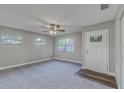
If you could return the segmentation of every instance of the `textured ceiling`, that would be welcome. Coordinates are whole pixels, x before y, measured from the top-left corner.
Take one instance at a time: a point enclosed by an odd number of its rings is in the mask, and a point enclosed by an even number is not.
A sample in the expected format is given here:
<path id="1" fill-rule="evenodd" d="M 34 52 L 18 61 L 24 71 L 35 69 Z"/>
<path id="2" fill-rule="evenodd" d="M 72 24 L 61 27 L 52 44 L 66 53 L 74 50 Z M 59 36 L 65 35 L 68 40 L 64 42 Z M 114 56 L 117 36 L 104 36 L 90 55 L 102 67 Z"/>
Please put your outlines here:
<path id="1" fill-rule="evenodd" d="M 26 5 L 0 5 L 0 25 L 2 25 L 20 29 L 46 34 L 50 34 L 48 33 L 42 32 L 46 30 L 46 29 L 41 28 L 40 25 L 44 26 L 48 26 L 51 23 L 53 23 L 61 25 L 61 28 L 63 28 L 67 31 L 64 33 L 60 32 L 56 34 L 58 35 L 70 33 L 80 31 L 83 26 L 91 25 L 107 21 L 113 20 L 115 17 L 117 11 L 118 5 L 110 5 L 110 7 L 109 8 L 102 11 L 100 9 L 100 5 L 98 4 L 92 4 L 68 5 L 69 4 L 63 5 L 44 5 L 40 4 L 36 5 L 28 5 L 24 4 Z"/>

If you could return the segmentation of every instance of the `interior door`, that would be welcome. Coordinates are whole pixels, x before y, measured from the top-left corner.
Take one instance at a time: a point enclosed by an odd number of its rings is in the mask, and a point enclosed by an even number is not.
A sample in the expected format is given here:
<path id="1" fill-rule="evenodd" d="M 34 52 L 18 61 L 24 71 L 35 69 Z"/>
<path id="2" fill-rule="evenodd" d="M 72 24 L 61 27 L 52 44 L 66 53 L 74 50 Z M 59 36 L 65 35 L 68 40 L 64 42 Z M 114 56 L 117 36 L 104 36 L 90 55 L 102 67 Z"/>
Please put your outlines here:
<path id="1" fill-rule="evenodd" d="M 85 60 L 86 64 L 85 64 L 87 69 L 88 69 L 102 73 L 107 73 L 109 70 L 109 30 L 107 29 L 103 29 L 105 30 L 101 30 L 95 31 L 85 32 Z"/>

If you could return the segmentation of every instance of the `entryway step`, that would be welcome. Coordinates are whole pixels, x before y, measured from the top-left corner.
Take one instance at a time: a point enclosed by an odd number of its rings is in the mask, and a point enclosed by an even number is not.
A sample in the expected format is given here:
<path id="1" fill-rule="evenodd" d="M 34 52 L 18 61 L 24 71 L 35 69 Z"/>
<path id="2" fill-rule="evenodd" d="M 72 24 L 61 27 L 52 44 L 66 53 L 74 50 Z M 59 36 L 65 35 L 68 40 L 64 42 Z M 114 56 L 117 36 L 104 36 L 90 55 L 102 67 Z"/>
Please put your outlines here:
<path id="1" fill-rule="evenodd" d="M 80 74 L 89 79 L 91 79 L 98 82 L 109 86 L 113 88 L 117 88 L 117 86 L 116 81 L 114 76 L 109 75 L 97 72 L 86 69 L 82 69 L 79 71 L 79 75 Z"/>

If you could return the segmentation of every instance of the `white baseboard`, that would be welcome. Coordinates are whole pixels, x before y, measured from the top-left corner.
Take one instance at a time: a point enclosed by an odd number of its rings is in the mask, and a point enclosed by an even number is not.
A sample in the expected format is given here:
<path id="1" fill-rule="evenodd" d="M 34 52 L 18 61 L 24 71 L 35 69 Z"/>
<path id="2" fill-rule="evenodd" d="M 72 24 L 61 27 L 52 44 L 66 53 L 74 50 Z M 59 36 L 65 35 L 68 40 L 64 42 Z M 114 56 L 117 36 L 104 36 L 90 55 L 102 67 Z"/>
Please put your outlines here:
<path id="1" fill-rule="evenodd" d="M 44 62 L 42 61 L 52 60 L 54 58 L 49 58 L 47 59 L 39 60 L 28 62 L 23 63 L 19 64 L 12 65 L 8 66 L 0 67 L 0 70 L 10 69 L 11 68 L 18 67 L 31 64 L 35 63 Z"/>
<path id="2" fill-rule="evenodd" d="M 82 64 L 82 61 L 73 60 L 60 58 L 52 58 L 55 59 L 65 61 L 77 63 Z"/>
<path id="3" fill-rule="evenodd" d="M 113 72 L 108 72 L 107 74 L 115 77 L 116 79 L 116 74 Z"/>
<path id="4" fill-rule="evenodd" d="M 71 62 L 82 64 L 82 61 L 73 60 L 60 58 L 46 58 L 48 59 L 39 60 L 28 62 L 23 63 L 19 64 L 12 65 L 8 66 L 0 67 L 0 70 L 3 70 L 12 68 L 22 66 L 31 64 L 36 63 L 42 62 L 45 61 L 54 59 L 66 61 Z M 108 74 L 116 77 L 115 73 L 109 72 L 108 73 Z M 82 66 L 82 68 L 85 68 L 85 66 Z"/>
<path id="5" fill-rule="evenodd" d="M 115 77 L 118 89 L 121 89 L 121 87 L 119 83 L 119 79 L 117 75 L 117 74 L 115 74 L 116 76 Z"/>
<path id="6" fill-rule="evenodd" d="M 116 78 L 116 74 L 113 72 L 106 72 L 105 74 L 113 76 Z M 82 64 L 82 69 L 86 69 L 87 68 L 83 65 Z"/>
<path id="7" fill-rule="evenodd" d="M 0 67 L 0 70 L 3 70 L 13 68 L 22 66 L 32 64 L 41 62 L 54 59 L 62 60 L 72 62 L 81 64 L 81 61 L 72 60 L 59 58 L 49 58 L 47 59 L 39 60 L 28 62 L 23 63 L 19 64 L 12 65 L 8 66 Z"/>
<path id="8" fill-rule="evenodd" d="M 86 68 L 83 64 L 81 68 L 83 69 L 87 69 Z"/>

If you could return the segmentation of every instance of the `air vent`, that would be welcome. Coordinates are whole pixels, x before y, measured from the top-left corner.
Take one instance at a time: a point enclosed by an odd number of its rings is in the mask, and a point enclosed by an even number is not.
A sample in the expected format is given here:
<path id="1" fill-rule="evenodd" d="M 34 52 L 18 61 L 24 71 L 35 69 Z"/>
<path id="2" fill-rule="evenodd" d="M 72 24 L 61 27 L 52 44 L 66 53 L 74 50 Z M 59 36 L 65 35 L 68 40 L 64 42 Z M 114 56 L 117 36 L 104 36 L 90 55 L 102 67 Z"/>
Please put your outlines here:
<path id="1" fill-rule="evenodd" d="M 109 4 L 101 4 L 100 7 L 101 5 L 101 10 L 103 10 L 109 8 Z"/>

